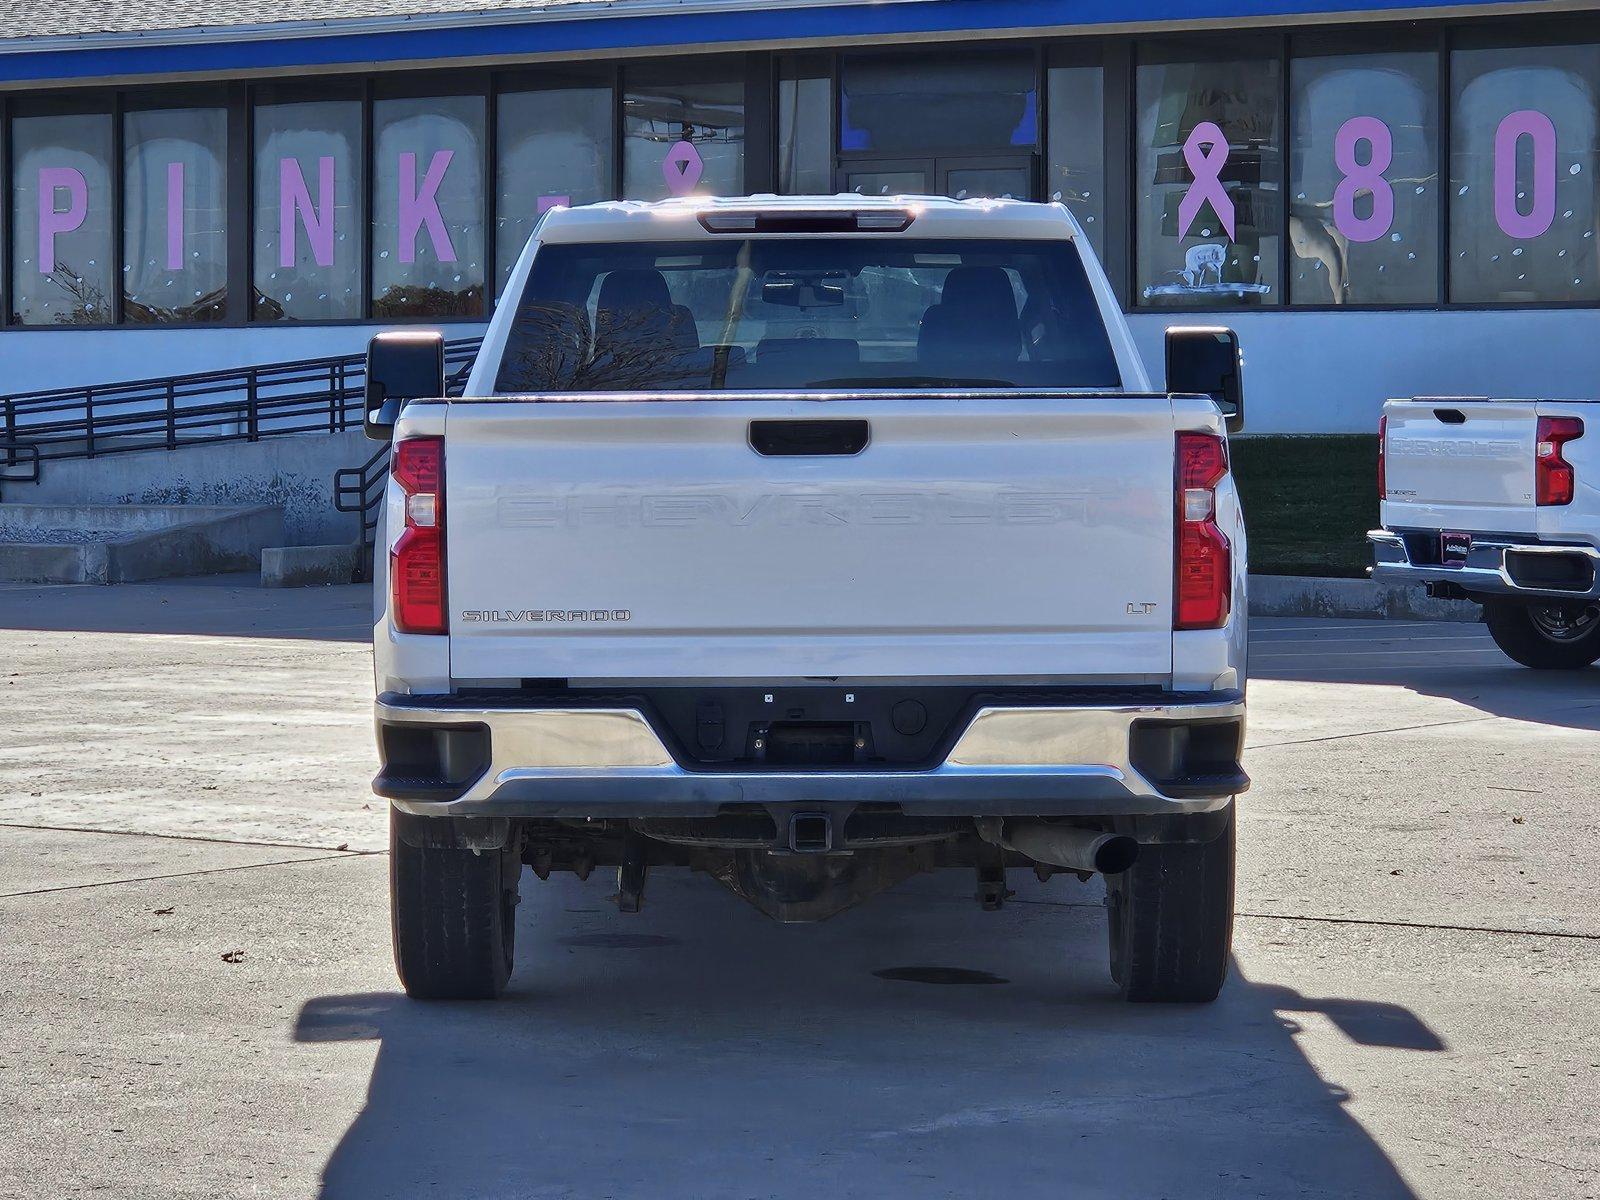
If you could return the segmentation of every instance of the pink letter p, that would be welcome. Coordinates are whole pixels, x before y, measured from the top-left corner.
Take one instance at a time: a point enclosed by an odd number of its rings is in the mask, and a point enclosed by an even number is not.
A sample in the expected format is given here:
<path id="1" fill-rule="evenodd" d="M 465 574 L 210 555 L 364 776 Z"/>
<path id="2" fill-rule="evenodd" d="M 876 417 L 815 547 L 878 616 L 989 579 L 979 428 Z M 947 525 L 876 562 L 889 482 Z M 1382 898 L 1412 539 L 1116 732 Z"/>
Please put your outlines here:
<path id="1" fill-rule="evenodd" d="M 42 167 L 38 174 L 39 215 L 38 222 L 38 258 L 40 274 L 51 274 L 55 269 L 55 240 L 58 233 L 69 233 L 81 227 L 87 215 L 88 190 L 85 176 L 78 169 L 67 167 Z M 64 187 L 68 193 L 68 206 L 64 211 L 56 208 L 56 190 Z"/>

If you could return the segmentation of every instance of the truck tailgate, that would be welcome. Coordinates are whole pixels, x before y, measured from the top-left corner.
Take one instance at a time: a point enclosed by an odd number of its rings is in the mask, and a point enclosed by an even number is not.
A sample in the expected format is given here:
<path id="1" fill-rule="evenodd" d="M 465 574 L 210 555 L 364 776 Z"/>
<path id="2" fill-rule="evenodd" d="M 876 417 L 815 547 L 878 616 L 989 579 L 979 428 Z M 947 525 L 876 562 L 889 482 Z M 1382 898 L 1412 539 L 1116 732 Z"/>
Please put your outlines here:
<path id="1" fill-rule="evenodd" d="M 1166 398 L 1125 396 L 960 398 L 886 396 L 825 402 L 781 399 L 535 401 L 515 399 L 451 404 L 446 420 L 447 583 L 451 613 L 451 675 L 458 680 L 574 679 L 601 680 L 965 677 L 986 679 L 1160 677 L 1172 671 L 1174 417 Z M 869 440 L 858 453 L 764 455 L 752 447 L 752 421 L 865 421 Z"/>
<path id="2" fill-rule="evenodd" d="M 1531 533 L 1535 530 L 1534 462 L 1538 404 L 1534 401 L 1439 398 L 1387 403 L 1384 526 L 1394 529 L 1436 529 L 1481 532 Z"/>

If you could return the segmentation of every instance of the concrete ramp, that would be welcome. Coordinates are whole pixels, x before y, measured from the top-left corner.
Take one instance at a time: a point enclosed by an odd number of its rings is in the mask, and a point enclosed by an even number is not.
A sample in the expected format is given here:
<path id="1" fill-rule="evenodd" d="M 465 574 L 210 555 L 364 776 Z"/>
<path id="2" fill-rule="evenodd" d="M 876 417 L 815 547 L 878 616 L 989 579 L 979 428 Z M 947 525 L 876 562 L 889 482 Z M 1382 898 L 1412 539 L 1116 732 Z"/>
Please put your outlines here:
<path id="1" fill-rule="evenodd" d="M 10 504 L 0 502 L 0 582 L 105 584 L 258 569 L 264 547 L 281 545 L 285 539 L 283 508 L 275 506 Z"/>

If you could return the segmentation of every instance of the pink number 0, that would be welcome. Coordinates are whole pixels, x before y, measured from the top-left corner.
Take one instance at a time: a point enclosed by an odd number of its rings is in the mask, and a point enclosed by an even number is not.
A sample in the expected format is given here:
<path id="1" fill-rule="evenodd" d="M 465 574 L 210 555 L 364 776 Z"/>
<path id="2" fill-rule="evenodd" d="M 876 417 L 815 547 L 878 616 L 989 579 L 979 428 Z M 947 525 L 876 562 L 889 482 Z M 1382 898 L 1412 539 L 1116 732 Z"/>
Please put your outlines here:
<path id="1" fill-rule="evenodd" d="M 1395 204 L 1393 190 L 1383 175 L 1393 161 L 1393 140 L 1390 128 L 1380 119 L 1370 116 L 1356 116 L 1340 125 L 1335 138 L 1335 163 L 1343 175 L 1335 191 L 1333 205 L 1336 229 L 1351 241 L 1361 243 L 1377 241 L 1388 233 L 1394 221 Z M 1364 218 L 1356 216 L 1355 201 L 1362 193 L 1371 193 L 1372 213 Z M 1371 147 L 1368 160 L 1364 165 L 1356 159 L 1356 147 L 1363 140 Z"/>
<path id="2" fill-rule="evenodd" d="M 1497 224 L 1508 237 L 1523 239 L 1538 238 L 1550 229 L 1555 216 L 1557 176 L 1557 138 L 1553 123 L 1547 115 L 1535 110 L 1519 110 L 1508 115 L 1497 128 L 1494 146 L 1494 210 Z M 1532 159 L 1531 202 L 1527 214 L 1522 212 L 1518 202 L 1517 161 L 1519 142 L 1525 136 L 1532 140 Z"/>

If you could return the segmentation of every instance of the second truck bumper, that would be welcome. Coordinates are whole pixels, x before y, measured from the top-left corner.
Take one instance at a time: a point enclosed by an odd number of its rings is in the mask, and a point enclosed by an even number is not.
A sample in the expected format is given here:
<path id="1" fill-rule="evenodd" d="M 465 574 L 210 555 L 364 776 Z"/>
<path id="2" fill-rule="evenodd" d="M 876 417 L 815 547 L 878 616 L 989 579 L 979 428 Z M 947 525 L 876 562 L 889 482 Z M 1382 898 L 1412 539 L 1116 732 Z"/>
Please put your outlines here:
<path id="1" fill-rule="evenodd" d="M 1462 562 L 1447 564 L 1414 553 L 1412 539 L 1437 539 L 1437 532 L 1401 533 L 1375 529 L 1367 534 L 1374 553 L 1373 580 L 1393 584 L 1440 585 L 1469 597 L 1492 596 L 1562 599 L 1576 601 L 1600 598 L 1600 551 L 1582 544 L 1522 543 L 1475 535 Z"/>

